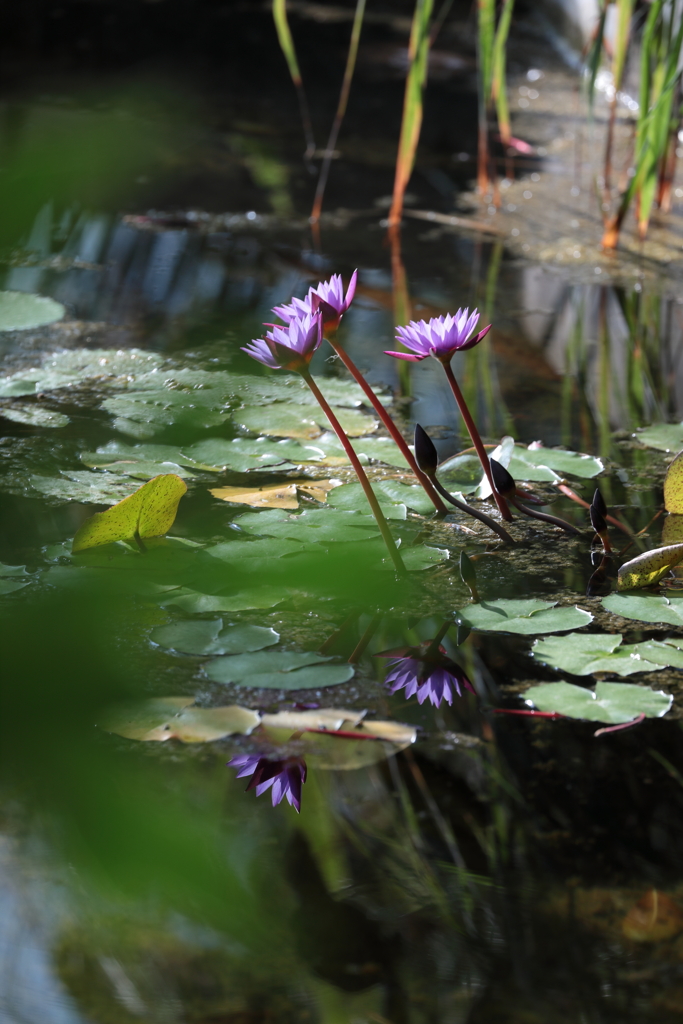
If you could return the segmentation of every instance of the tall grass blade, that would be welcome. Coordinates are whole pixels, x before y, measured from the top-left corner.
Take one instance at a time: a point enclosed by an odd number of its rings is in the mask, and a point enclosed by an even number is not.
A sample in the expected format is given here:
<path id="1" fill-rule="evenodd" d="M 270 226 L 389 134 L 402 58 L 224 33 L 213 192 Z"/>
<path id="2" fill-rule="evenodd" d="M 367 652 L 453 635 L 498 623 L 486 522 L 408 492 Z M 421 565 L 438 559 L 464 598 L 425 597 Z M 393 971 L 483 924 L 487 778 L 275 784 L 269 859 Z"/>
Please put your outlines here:
<path id="1" fill-rule="evenodd" d="M 399 227 L 402 215 L 404 195 L 414 166 L 415 157 L 421 129 L 423 113 L 423 95 L 428 73 L 428 62 L 430 42 L 430 26 L 434 0 L 417 0 L 412 23 L 409 47 L 409 68 L 406 83 L 402 121 L 396 165 L 393 199 L 387 223 L 391 232 Z"/>
<path id="2" fill-rule="evenodd" d="M 328 140 L 320 172 L 310 219 L 311 224 L 315 228 L 319 222 L 325 190 L 338 137 L 345 114 L 355 67 L 365 8 L 367 0 L 357 0 L 345 70 L 337 109 Z"/>
<path id="3" fill-rule="evenodd" d="M 291 77 L 297 93 L 306 145 L 304 158 L 307 162 L 311 160 L 316 149 L 310 113 L 299 66 L 295 47 L 288 20 L 286 6 L 286 0 L 272 0 L 272 13 L 280 46 L 287 63 Z"/>

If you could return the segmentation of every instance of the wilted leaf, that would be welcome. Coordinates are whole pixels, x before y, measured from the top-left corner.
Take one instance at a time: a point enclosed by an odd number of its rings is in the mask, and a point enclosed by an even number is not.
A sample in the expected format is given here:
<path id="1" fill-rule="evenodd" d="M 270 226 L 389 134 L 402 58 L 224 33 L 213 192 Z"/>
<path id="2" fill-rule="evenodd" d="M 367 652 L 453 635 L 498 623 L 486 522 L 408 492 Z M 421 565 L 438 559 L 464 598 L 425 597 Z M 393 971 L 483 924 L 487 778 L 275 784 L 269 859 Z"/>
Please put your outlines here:
<path id="1" fill-rule="evenodd" d="M 683 669 L 683 653 L 675 643 L 650 641 L 629 645 L 621 645 L 622 634 L 583 634 L 543 639 L 536 641 L 532 649 L 533 655 L 549 666 L 578 675 L 589 675 L 601 672 L 609 672 L 623 676 L 645 671 L 657 671 L 665 666 Z"/>
<path id="2" fill-rule="evenodd" d="M 88 519 L 79 529 L 73 541 L 72 550 L 74 554 L 85 549 L 122 540 L 130 540 L 137 536 L 141 538 L 157 537 L 166 533 L 174 523 L 180 498 L 187 492 L 187 485 L 177 475 L 169 474 L 154 478 L 115 506 Z"/>
<path id="3" fill-rule="evenodd" d="M 683 452 L 681 452 L 673 461 L 668 468 L 664 482 L 664 502 L 666 510 L 670 513 L 680 514 L 683 513 Z"/>
<path id="4" fill-rule="evenodd" d="M 193 708 L 194 699 L 182 697 L 157 698 L 126 707 L 110 709 L 104 716 L 100 724 L 105 730 L 130 739 L 146 741 L 164 741 L 173 738 L 189 743 L 211 741 L 235 734 L 249 735 L 260 723 L 260 715 L 256 712 L 236 705 L 216 708 Z"/>
<path id="5" fill-rule="evenodd" d="M 221 500 L 237 504 L 244 504 L 259 508 L 272 508 L 297 509 L 299 505 L 296 484 L 290 483 L 254 489 L 255 488 L 229 486 L 220 488 L 210 489 L 210 493 L 215 497 Z"/>
<path id="6" fill-rule="evenodd" d="M 260 721 L 264 727 L 270 729 L 284 729 L 294 732 L 315 729 L 325 729 L 333 731 L 341 729 L 343 725 L 347 728 L 356 727 L 367 712 L 332 708 L 323 708 L 310 710 L 285 710 L 272 714 L 263 714 Z"/>
<path id="7" fill-rule="evenodd" d="M 525 635 L 558 632 L 580 628 L 591 622 L 593 617 L 590 613 L 577 607 L 553 607 L 557 603 L 533 599 L 498 599 L 470 605 L 456 613 L 464 623 L 474 629 L 515 633 Z"/>
<path id="8" fill-rule="evenodd" d="M 0 291 L 0 331 L 7 331 L 24 330 L 46 325 L 62 319 L 66 311 L 63 305 L 50 298 L 34 294 L 14 291 Z"/>
<path id="9" fill-rule="evenodd" d="M 603 599 L 602 604 L 609 611 L 621 616 L 639 621 L 658 623 L 666 623 L 678 626 L 683 626 L 683 596 L 650 594 L 643 595 L 621 594 L 612 594 Z"/>
<path id="10" fill-rule="evenodd" d="M 619 724 L 632 721 L 642 714 L 649 718 L 662 717 L 671 707 L 672 697 L 662 692 L 631 684 L 598 682 L 595 691 L 565 682 L 539 684 L 529 688 L 524 695 L 526 702 L 542 711 L 560 713 L 568 717 L 612 724 Z"/>
<path id="11" fill-rule="evenodd" d="M 13 403 L 15 404 L 0 406 L 0 416 L 11 421 L 35 427 L 58 428 L 66 426 L 70 421 L 69 417 L 61 413 L 52 411 L 37 405 Z"/>
<path id="12" fill-rule="evenodd" d="M 230 683 L 257 688 L 267 688 L 292 690 L 318 688 L 336 685 L 347 681 L 355 675 L 353 666 L 346 664 L 326 664 L 332 659 L 315 652 L 262 651 L 255 653 L 219 658 L 205 666 L 206 674 L 215 682 Z"/>
<path id="13" fill-rule="evenodd" d="M 655 584 L 683 559 L 683 543 L 656 548 L 643 553 L 621 566 L 618 571 L 617 590 L 621 591 L 646 587 Z"/>
<path id="14" fill-rule="evenodd" d="M 196 655 L 223 655 L 257 651 L 277 643 L 280 638 L 278 633 L 270 628 L 246 624 L 224 627 L 222 619 L 178 621 L 165 626 L 156 627 L 152 632 L 150 637 L 153 642 L 180 652 Z"/>

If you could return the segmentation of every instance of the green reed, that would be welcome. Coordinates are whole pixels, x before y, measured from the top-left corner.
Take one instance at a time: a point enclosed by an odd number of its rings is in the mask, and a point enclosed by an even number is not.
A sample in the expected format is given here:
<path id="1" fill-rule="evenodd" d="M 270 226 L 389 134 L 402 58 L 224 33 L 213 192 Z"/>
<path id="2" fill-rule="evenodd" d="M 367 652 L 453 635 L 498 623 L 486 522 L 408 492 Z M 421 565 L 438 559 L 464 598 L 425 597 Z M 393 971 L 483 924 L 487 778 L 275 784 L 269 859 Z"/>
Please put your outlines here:
<path id="1" fill-rule="evenodd" d="M 316 150 L 311 118 L 295 47 L 287 15 L 286 0 L 272 0 L 272 11 L 279 42 L 284 56 L 297 94 L 306 144 L 305 159 L 308 163 L 312 158 Z"/>

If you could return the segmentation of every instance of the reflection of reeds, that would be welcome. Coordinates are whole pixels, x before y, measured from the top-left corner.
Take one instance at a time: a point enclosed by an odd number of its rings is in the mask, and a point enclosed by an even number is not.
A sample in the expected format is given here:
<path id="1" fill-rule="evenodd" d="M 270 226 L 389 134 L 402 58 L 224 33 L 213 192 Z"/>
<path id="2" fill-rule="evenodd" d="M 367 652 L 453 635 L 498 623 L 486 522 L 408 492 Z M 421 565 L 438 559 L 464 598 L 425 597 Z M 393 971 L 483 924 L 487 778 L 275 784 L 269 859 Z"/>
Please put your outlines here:
<path id="1" fill-rule="evenodd" d="M 272 0 L 272 11 L 280 46 L 287 63 L 291 77 L 297 93 L 306 143 L 305 160 L 310 161 L 315 151 L 315 144 L 311 119 L 295 48 L 287 16 L 286 5 L 286 0 Z"/>
<path id="2" fill-rule="evenodd" d="M 503 0 L 496 25 L 496 0 L 477 0 L 478 20 L 477 51 L 478 65 L 478 141 L 477 188 L 482 195 L 489 192 L 491 185 L 491 177 L 496 174 L 491 165 L 489 149 L 489 122 L 493 107 L 496 113 L 500 135 L 503 144 L 508 144 L 511 136 L 505 77 L 506 51 L 514 0 Z"/>

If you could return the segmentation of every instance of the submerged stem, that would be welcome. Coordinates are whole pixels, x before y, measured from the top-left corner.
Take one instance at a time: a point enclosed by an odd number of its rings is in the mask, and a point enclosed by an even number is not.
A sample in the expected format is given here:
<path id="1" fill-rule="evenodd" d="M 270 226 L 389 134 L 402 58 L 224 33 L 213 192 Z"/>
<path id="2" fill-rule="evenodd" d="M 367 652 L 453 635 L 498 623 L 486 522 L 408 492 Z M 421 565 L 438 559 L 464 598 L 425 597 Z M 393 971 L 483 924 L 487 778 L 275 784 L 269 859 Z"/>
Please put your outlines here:
<path id="1" fill-rule="evenodd" d="M 446 514 L 447 509 L 428 478 L 419 468 L 413 454 L 390 416 L 367 381 L 353 361 L 334 337 L 326 336 L 329 343 L 361 388 L 381 421 L 388 431 L 420 483 L 437 510 Z"/>
<path id="2" fill-rule="evenodd" d="M 488 457 L 477 428 L 449 363 L 443 362 L 443 366 L 452 391 L 490 486 L 497 505 L 501 514 L 505 520 L 510 521 L 512 517 L 506 501 L 497 491 L 494 484 Z"/>
<path id="3" fill-rule="evenodd" d="M 302 373 L 303 378 L 324 412 L 344 449 L 354 469 L 367 498 L 383 539 L 396 570 L 402 574 L 406 573 L 405 566 L 373 490 L 362 466 L 347 436 L 319 388 L 308 373 Z"/>
<path id="4" fill-rule="evenodd" d="M 557 517 L 531 509 L 519 502 L 516 497 L 510 495 L 510 500 L 513 505 L 522 512 L 527 515 L 545 522 L 548 522 L 561 528 L 566 532 L 577 536 L 581 535 L 581 531 L 565 521 Z"/>
<path id="5" fill-rule="evenodd" d="M 482 522 L 495 532 L 507 543 L 513 544 L 514 540 L 510 535 L 503 527 L 490 517 L 484 513 L 453 497 L 440 483 L 435 477 L 434 484 L 438 491 L 452 504 L 456 507 Z"/>

